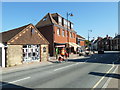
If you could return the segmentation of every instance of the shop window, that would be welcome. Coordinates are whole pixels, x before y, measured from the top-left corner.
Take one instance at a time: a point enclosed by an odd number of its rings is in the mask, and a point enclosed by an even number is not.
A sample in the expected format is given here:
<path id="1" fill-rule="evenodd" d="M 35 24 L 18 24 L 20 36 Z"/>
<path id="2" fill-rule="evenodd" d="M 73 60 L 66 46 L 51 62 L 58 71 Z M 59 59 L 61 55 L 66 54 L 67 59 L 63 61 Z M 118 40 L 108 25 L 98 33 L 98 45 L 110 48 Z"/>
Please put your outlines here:
<path id="1" fill-rule="evenodd" d="M 43 52 L 46 52 L 46 47 L 43 47 Z"/>

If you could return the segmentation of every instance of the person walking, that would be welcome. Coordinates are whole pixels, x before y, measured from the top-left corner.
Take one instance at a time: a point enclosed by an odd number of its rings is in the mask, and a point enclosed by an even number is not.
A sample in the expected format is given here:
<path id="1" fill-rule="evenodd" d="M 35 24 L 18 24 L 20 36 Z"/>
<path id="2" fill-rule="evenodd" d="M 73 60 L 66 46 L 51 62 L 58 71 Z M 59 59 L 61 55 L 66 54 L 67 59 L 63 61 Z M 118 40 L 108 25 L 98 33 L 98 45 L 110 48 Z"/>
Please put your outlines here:
<path id="1" fill-rule="evenodd" d="M 60 54 L 63 58 L 64 61 L 65 52 L 66 52 L 64 48 L 63 47 Z"/>

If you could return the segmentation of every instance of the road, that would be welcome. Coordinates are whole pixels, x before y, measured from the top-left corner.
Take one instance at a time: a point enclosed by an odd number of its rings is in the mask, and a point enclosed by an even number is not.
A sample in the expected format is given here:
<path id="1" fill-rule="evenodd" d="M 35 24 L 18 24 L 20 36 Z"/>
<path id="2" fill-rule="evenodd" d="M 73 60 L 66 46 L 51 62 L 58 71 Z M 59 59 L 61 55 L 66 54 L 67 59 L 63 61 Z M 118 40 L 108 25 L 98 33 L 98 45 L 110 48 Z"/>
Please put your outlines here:
<path id="1" fill-rule="evenodd" d="M 28 89 L 37 88 L 102 88 L 106 82 L 109 77 L 113 77 L 111 73 L 116 69 L 119 64 L 117 61 L 119 56 L 119 54 L 115 52 L 107 52 L 104 54 L 98 54 L 94 55 L 89 58 L 83 59 L 79 59 L 69 60 L 66 62 L 59 63 L 55 63 L 50 65 L 42 66 L 35 68 L 24 70 L 23 70 L 12 72 L 2 74 L 2 83 L 0 86 L 3 86 L 3 88 L 24 88 Z"/>

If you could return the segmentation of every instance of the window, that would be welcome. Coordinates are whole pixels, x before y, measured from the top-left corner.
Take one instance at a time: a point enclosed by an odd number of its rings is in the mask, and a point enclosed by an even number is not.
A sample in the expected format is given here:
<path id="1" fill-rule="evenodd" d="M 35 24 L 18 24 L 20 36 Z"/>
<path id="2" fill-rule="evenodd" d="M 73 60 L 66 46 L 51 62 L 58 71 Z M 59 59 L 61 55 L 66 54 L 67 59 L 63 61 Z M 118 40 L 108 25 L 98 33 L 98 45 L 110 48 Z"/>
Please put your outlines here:
<path id="1" fill-rule="evenodd" d="M 64 25 L 67 25 L 67 22 L 64 18 Z"/>
<path id="2" fill-rule="evenodd" d="M 70 36 L 72 39 L 72 33 L 71 31 Z"/>
<path id="3" fill-rule="evenodd" d="M 58 18 L 58 22 L 61 23 L 62 23 L 62 17 L 59 16 Z"/>
<path id="4" fill-rule="evenodd" d="M 60 35 L 60 29 L 58 27 L 57 31 L 57 35 Z"/>
<path id="5" fill-rule="evenodd" d="M 31 33 L 34 34 L 35 30 L 34 28 L 31 28 Z"/>
<path id="6" fill-rule="evenodd" d="M 73 24 L 71 22 L 71 28 L 73 28 Z"/>
<path id="7" fill-rule="evenodd" d="M 68 20 L 68 27 L 70 27 L 70 22 Z"/>
<path id="8" fill-rule="evenodd" d="M 47 17 L 43 18 L 43 21 L 46 21 L 47 19 Z"/>
<path id="9" fill-rule="evenodd" d="M 65 31 L 63 29 L 62 34 L 62 36 L 65 36 Z"/>
<path id="10" fill-rule="evenodd" d="M 46 47 L 43 47 L 43 52 L 46 52 Z"/>

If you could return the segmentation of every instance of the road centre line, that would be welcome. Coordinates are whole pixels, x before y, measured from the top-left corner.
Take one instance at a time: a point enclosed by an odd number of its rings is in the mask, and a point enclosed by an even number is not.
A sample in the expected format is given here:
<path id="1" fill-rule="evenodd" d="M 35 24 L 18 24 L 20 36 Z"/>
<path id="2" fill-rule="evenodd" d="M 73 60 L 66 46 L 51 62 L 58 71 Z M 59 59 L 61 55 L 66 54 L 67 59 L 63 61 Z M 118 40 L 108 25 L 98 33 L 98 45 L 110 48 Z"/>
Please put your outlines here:
<path id="1" fill-rule="evenodd" d="M 96 88 L 101 82 L 105 77 L 114 67 L 115 66 L 112 66 L 101 79 L 95 84 L 91 90 L 95 90 L 93 89 Z"/>
<path id="2" fill-rule="evenodd" d="M 4 84 L 0 85 L 1 86 L 9 85 L 9 84 L 14 83 L 25 80 L 30 78 L 32 77 L 28 77 L 20 79 L 10 82 L 8 82 L 8 84 Z"/>
<path id="3" fill-rule="evenodd" d="M 63 67 L 55 69 L 53 70 L 56 71 L 66 68 L 79 64 L 81 63 L 79 61 L 78 63 L 70 65 Z"/>

